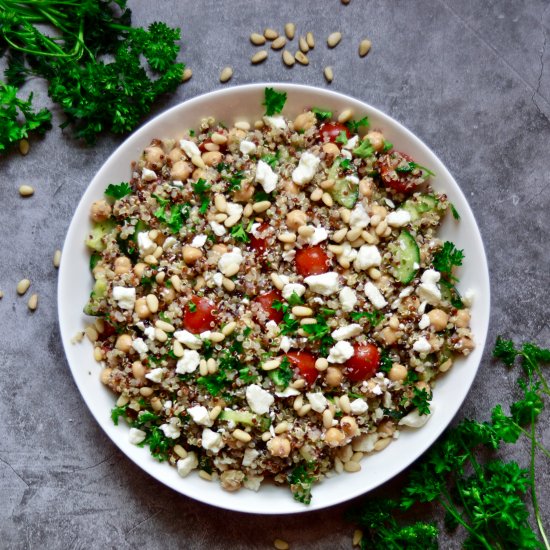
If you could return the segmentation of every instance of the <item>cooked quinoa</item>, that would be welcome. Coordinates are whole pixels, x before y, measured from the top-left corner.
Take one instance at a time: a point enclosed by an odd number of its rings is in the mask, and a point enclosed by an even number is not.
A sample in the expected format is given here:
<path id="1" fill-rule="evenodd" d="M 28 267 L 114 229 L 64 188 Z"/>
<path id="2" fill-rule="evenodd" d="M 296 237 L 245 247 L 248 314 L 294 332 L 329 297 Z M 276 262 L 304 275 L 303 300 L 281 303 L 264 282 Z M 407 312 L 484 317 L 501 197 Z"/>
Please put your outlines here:
<path id="1" fill-rule="evenodd" d="M 212 119 L 203 120 L 196 131 L 188 130 L 181 139 L 154 139 L 132 167 L 130 182 L 107 187 L 106 198 L 92 204 L 93 227 L 87 241 L 95 284 L 85 312 L 98 318 L 85 330 L 94 344 L 94 358 L 102 364 L 101 380 L 119 397 L 111 414 L 116 423 L 121 416 L 130 425 L 129 440 L 136 445 L 148 445 L 153 456 L 174 465 L 183 478 L 196 469 L 205 480 L 218 479 L 225 490 L 258 489 L 264 479 L 289 486 L 297 501 L 310 502 L 312 483 L 336 472 L 360 470 L 362 456 L 385 449 L 404 427 L 420 428 L 429 418 L 432 387 L 439 373 L 449 370 L 456 356 L 467 355 L 473 347 L 469 312 L 454 285 L 453 267 L 462 263 L 462 252 L 436 238 L 439 225 L 453 205 L 429 186 L 430 171 L 388 144 L 380 129 L 369 130 L 367 118 L 355 121 L 347 110 L 333 120 L 333 114 L 316 109 L 304 111 L 292 121 L 275 112 L 253 123 L 239 121 L 230 128 Z"/>

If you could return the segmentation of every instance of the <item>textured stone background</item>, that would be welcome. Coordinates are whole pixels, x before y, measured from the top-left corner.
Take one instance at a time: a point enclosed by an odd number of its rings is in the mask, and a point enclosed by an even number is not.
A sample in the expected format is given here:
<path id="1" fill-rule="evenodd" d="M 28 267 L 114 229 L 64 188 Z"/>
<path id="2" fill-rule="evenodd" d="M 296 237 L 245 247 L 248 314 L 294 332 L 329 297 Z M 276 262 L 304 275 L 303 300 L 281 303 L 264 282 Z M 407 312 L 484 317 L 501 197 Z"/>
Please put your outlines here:
<path id="1" fill-rule="evenodd" d="M 336 74 L 332 89 L 356 96 L 390 114 L 420 136 L 449 167 L 470 201 L 484 238 L 492 276 L 492 315 L 489 344 L 498 333 L 550 345 L 549 307 L 550 105 L 547 35 L 550 23 L 549 2 L 540 0 L 371 0 L 352 0 L 348 7 L 335 0 L 272 1 L 268 0 L 131 1 L 136 25 L 145 25 L 158 18 L 183 28 L 182 58 L 194 70 L 194 77 L 157 110 L 219 87 L 218 73 L 225 64 L 236 68 L 231 85 L 259 81 L 289 81 L 326 87 L 321 69 L 331 63 Z M 271 548 L 273 539 L 280 536 L 297 549 L 349 549 L 352 529 L 343 519 L 343 512 L 354 503 L 295 517 L 258 517 L 221 511 L 182 497 L 151 479 L 116 450 L 91 417 L 73 383 L 60 342 L 56 308 L 56 272 L 50 263 L 54 250 L 61 246 L 73 211 L 92 176 L 122 138 L 105 137 L 93 150 L 76 145 L 56 128 L 43 140 L 34 140 L 26 159 L 16 154 L 0 161 L 0 244 L 0 288 L 5 294 L 0 307 L 3 323 L 0 340 L 0 548 L 29 549 L 147 548 L 226 549 Z M 276 54 L 258 68 L 247 62 L 254 49 L 246 40 L 250 32 L 272 25 L 280 30 L 286 21 L 296 21 L 299 33 L 312 30 L 318 40 L 309 67 L 284 68 Z M 487 350 L 477 380 L 459 416 L 486 418 L 495 403 L 509 404 L 516 394 L 516 375 L 493 363 Z M 537 474 L 543 517 L 550 528 L 550 467 L 539 459 Z M 33 314 L 26 309 L 26 298 L 16 297 L 15 285 L 23 276 L 32 279 L 32 291 L 40 293 L 39 309 Z M 323 40 L 333 30 L 341 30 L 345 36 L 337 49 L 328 51 Z M 374 44 L 366 60 L 356 56 L 357 43 L 366 35 Z M 21 182 L 36 186 L 36 196 L 23 201 L 16 191 Z M 526 448 L 502 451 L 527 465 Z M 550 445 L 550 427 L 540 425 L 540 436 Z M 39 83 L 33 83 L 41 103 L 47 102 Z M 443 548 L 457 547 L 458 542 L 445 540 Z"/>

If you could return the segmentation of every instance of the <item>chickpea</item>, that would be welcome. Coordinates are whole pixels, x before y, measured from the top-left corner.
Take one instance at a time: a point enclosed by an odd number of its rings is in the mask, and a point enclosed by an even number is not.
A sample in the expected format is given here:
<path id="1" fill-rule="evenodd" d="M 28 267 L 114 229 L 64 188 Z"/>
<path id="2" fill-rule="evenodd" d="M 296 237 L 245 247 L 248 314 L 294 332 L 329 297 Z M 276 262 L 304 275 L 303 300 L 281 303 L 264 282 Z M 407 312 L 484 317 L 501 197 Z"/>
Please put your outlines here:
<path id="1" fill-rule="evenodd" d="M 381 437 L 392 437 L 395 431 L 395 426 L 390 420 L 383 422 L 379 425 L 377 430 Z"/>
<path id="2" fill-rule="evenodd" d="M 468 327 L 468 326 L 470 322 L 470 313 L 469 309 L 461 309 L 463 310 L 458 310 L 457 314 L 456 314 L 454 322 L 455 326 L 459 328 L 463 328 Z"/>
<path id="3" fill-rule="evenodd" d="M 384 138 L 383 134 L 377 131 L 369 131 L 363 139 L 368 139 L 372 147 L 377 151 L 381 151 L 384 146 Z"/>
<path id="4" fill-rule="evenodd" d="M 100 379 L 103 384 L 108 385 L 111 376 L 112 370 L 111 368 L 106 368 L 102 370 L 100 377 Z"/>
<path id="5" fill-rule="evenodd" d="M 191 174 L 193 170 L 192 166 L 190 163 L 183 160 L 179 160 L 174 163 L 171 168 L 170 173 L 172 179 L 177 180 L 184 181 L 188 179 Z"/>
<path id="6" fill-rule="evenodd" d="M 202 154 L 202 158 L 204 162 L 207 166 L 214 166 L 218 164 L 222 161 L 223 157 L 222 153 L 218 151 L 209 151 Z"/>
<path id="7" fill-rule="evenodd" d="M 336 387 L 340 385 L 343 379 L 343 375 L 340 369 L 336 367 L 328 367 L 326 371 L 325 380 L 328 386 L 332 387 Z"/>
<path id="8" fill-rule="evenodd" d="M 145 149 L 144 155 L 147 167 L 154 170 L 160 169 L 164 163 L 165 156 L 164 152 L 161 147 L 155 146 L 150 146 Z"/>
<path id="9" fill-rule="evenodd" d="M 174 164 L 179 161 L 182 160 L 183 156 L 183 152 L 182 151 L 179 147 L 174 147 L 168 154 L 168 159 Z"/>
<path id="10" fill-rule="evenodd" d="M 145 377 L 146 369 L 143 364 L 139 361 L 135 361 L 132 365 L 132 373 L 135 378 L 139 380 L 144 379 Z"/>
<path id="11" fill-rule="evenodd" d="M 283 183 L 283 189 L 289 194 L 297 194 L 300 192 L 300 188 L 291 180 L 284 180 Z"/>
<path id="12" fill-rule="evenodd" d="M 388 374 L 388 378 L 392 381 L 396 382 L 405 380 L 407 376 L 408 372 L 407 368 L 403 365 L 398 363 L 394 363 L 391 368 Z"/>
<path id="13" fill-rule="evenodd" d="M 206 171 L 204 169 L 200 168 L 196 168 L 193 172 L 192 177 L 196 180 L 201 179 L 205 179 L 206 175 Z"/>
<path id="14" fill-rule="evenodd" d="M 237 470 L 227 470 L 220 475 L 220 482 L 223 488 L 227 491 L 231 492 L 239 490 L 244 480 L 245 476 L 244 472 Z"/>
<path id="15" fill-rule="evenodd" d="M 149 317 L 151 313 L 147 305 L 146 298 L 142 297 L 142 298 L 137 299 L 134 306 L 134 310 L 140 319 L 145 319 Z"/>
<path id="16" fill-rule="evenodd" d="M 115 259 L 114 266 L 114 272 L 119 275 L 131 272 L 131 263 L 130 259 L 124 256 L 120 256 Z"/>
<path id="17" fill-rule="evenodd" d="M 471 350 L 475 348 L 475 345 L 472 339 L 466 337 L 462 337 L 459 341 L 457 345 L 455 346 L 455 350 L 465 352 L 463 353 L 468 354 Z"/>
<path id="18" fill-rule="evenodd" d="M 338 146 L 335 144 L 330 142 L 328 143 L 323 144 L 322 149 L 324 153 L 328 156 L 336 157 L 340 154 L 340 150 Z"/>
<path id="19" fill-rule="evenodd" d="M 387 345 L 391 345 L 396 342 L 399 337 L 401 333 L 388 326 L 383 329 L 380 333 L 386 344 Z"/>
<path id="20" fill-rule="evenodd" d="M 316 121 L 316 117 L 314 113 L 308 110 L 307 112 L 299 114 L 294 121 L 294 129 L 297 131 L 304 131 L 309 129 L 314 126 Z"/>
<path id="21" fill-rule="evenodd" d="M 176 294 L 173 288 L 164 287 L 161 292 L 161 296 L 163 300 L 165 303 L 169 303 L 173 302 L 176 297 Z"/>
<path id="22" fill-rule="evenodd" d="M 343 416 L 340 421 L 341 427 L 346 436 L 351 437 L 357 435 L 358 431 L 358 426 L 356 421 L 354 417 L 348 416 Z"/>
<path id="23" fill-rule="evenodd" d="M 132 348 L 132 339 L 130 335 L 126 334 L 122 334 L 118 336 L 118 337 L 115 344 L 115 348 L 126 353 Z"/>
<path id="24" fill-rule="evenodd" d="M 96 201 L 92 204 L 91 209 L 91 219 L 95 222 L 101 222 L 106 220 L 110 217 L 112 210 L 111 206 L 104 200 L 103 199 Z"/>
<path id="25" fill-rule="evenodd" d="M 233 199 L 237 202 L 246 202 L 251 199 L 255 191 L 255 187 L 249 182 L 245 182 L 245 183 L 241 185 L 240 189 L 234 192 Z"/>
<path id="26" fill-rule="evenodd" d="M 431 389 L 428 383 L 424 381 L 419 381 L 415 383 L 416 388 L 417 388 L 422 391 L 426 391 L 429 394 L 431 391 Z"/>
<path id="27" fill-rule="evenodd" d="M 372 196 L 373 190 L 373 182 L 372 178 L 368 177 L 370 178 L 362 178 L 359 183 L 359 191 L 361 195 L 369 198 Z"/>
<path id="28" fill-rule="evenodd" d="M 187 245 L 183 249 L 183 259 L 187 265 L 192 265 L 204 255 L 200 249 Z"/>
<path id="29" fill-rule="evenodd" d="M 157 397 L 153 397 L 150 401 L 151 406 L 153 409 L 153 410 L 157 412 L 161 410 L 162 408 L 162 404 L 161 400 Z"/>
<path id="30" fill-rule="evenodd" d="M 289 456 L 291 448 L 290 442 L 287 437 L 281 436 L 276 436 L 271 439 L 267 442 L 267 447 L 272 456 L 284 458 Z"/>
<path id="31" fill-rule="evenodd" d="M 440 309 L 432 309 L 428 314 L 429 319 L 432 326 L 436 332 L 442 331 L 446 328 L 448 321 L 449 317 L 447 313 Z"/>
<path id="32" fill-rule="evenodd" d="M 234 143 L 238 143 L 243 140 L 246 136 L 246 132 L 240 129 L 236 128 L 231 128 L 228 133 L 228 143 L 230 144 Z"/>
<path id="33" fill-rule="evenodd" d="M 338 447 L 342 445 L 346 440 L 346 436 L 343 431 L 337 428 L 333 427 L 327 430 L 325 436 L 325 442 L 331 447 Z"/>
<path id="34" fill-rule="evenodd" d="M 134 266 L 133 270 L 135 275 L 141 279 L 147 266 L 145 263 L 139 262 Z"/>
<path id="35" fill-rule="evenodd" d="M 300 227 L 306 224 L 308 220 L 306 213 L 300 210 L 293 210 L 286 215 L 286 219 L 287 227 L 291 230 L 296 230 Z"/>

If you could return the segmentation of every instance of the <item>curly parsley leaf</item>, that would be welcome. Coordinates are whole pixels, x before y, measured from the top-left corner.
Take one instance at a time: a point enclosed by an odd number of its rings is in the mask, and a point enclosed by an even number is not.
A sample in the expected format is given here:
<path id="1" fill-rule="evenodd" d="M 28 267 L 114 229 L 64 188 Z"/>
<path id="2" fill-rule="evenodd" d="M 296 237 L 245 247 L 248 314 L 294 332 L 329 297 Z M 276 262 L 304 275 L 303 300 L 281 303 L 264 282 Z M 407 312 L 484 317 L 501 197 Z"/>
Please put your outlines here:
<path id="1" fill-rule="evenodd" d="M 351 120 L 347 122 L 346 121 L 346 125 L 351 132 L 355 134 L 358 133 L 359 129 L 363 127 L 368 128 L 370 124 L 369 120 L 367 116 L 366 116 L 356 121 L 355 120 Z"/>
<path id="2" fill-rule="evenodd" d="M 432 262 L 435 269 L 439 271 L 443 275 L 452 278 L 452 272 L 455 267 L 461 266 L 464 258 L 464 251 L 457 249 L 453 243 L 449 241 L 445 241 L 444 245 L 439 251 L 435 253 Z"/>
<path id="3" fill-rule="evenodd" d="M 207 211 L 210 203 L 210 199 L 208 194 L 211 188 L 211 186 L 203 178 L 199 178 L 199 180 L 192 184 L 194 192 L 196 193 L 200 201 L 200 205 L 199 212 L 204 215 Z"/>
<path id="4" fill-rule="evenodd" d="M 450 207 L 453 218 L 458 221 L 462 218 L 461 217 L 458 211 L 454 205 L 455 204 L 450 203 Z"/>
<path id="5" fill-rule="evenodd" d="M 348 141 L 347 135 L 345 131 L 341 131 L 335 139 L 335 142 L 345 145 L 349 142 Z"/>
<path id="6" fill-rule="evenodd" d="M 311 110 L 315 115 L 318 121 L 323 122 L 321 121 L 329 120 L 333 117 L 333 112 L 331 111 L 315 107 L 314 106 Z"/>
<path id="7" fill-rule="evenodd" d="M 132 189 L 128 183 L 124 182 L 117 185 L 111 184 L 105 189 L 104 194 L 117 200 L 122 198 L 132 193 Z"/>
<path id="8" fill-rule="evenodd" d="M 357 321 L 362 318 L 366 318 L 373 327 L 377 327 L 384 318 L 384 314 L 378 310 L 371 312 L 364 311 L 358 312 L 351 312 L 350 316 L 352 320 Z"/>
<path id="9" fill-rule="evenodd" d="M 411 399 L 411 403 L 414 407 L 418 409 L 419 413 L 421 416 L 430 414 L 430 407 L 429 405 L 432 398 L 432 393 L 424 389 L 420 389 L 414 386 L 413 391 L 413 395 Z"/>
<path id="10" fill-rule="evenodd" d="M 264 102 L 262 103 L 266 108 L 265 115 L 270 116 L 281 112 L 286 102 L 287 96 L 286 92 L 278 92 L 273 89 L 268 87 L 264 91 Z"/>
<path id="11" fill-rule="evenodd" d="M 290 296 L 287 301 L 290 307 L 299 306 L 299 305 L 303 305 L 304 303 L 303 299 L 295 292 L 293 292 Z"/>
<path id="12" fill-rule="evenodd" d="M 114 425 L 118 426 L 119 421 L 120 417 L 126 418 L 126 413 L 128 408 L 128 404 L 126 404 L 126 405 L 114 407 L 111 411 L 111 418 L 114 424 Z"/>
<path id="13" fill-rule="evenodd" d="M 251 241 L 249 233 L 253 224 L 253 220 L 251 220 L 245 228 L 245 222 L 242 222 L 233 226 L 230 231 L 231 236 L 236 240 L 243 243 L 247 243 Z"/>
<path id="14" fill-rule="evenodd" d="M 309 462 L 306 464 L 300 464 L 294 468 L 288 476 L 288 480 L 294 499 L 301 503 L 308 504 L 310 503 L 312 497 L 311 492 L 313 484 L 316 480 L 314 473 L 315 466 L 314 462 Z"/>
<path id="15" fill-rule="evenodd" d="M 371 157 L 375 154 L 375 150 L 368 139 L 363 139 L 358 147 L 353 150 L 353 155 L 357 157 L 363 158 L 367 158 Z"/>
<path id="16" fill-rule="evenodd" d="M 289 361 L 288 357 L 284 356 L 278 368 L 271 371 L 269 371 L 269 376 L 275 385 L 280 389 L 284 389 L 288 386 L 294 375 L 294 372 Z"/>
<path id="17" fill-rule="evenodd" d="M 427 168 L 416 163 L 412 161 L 409 162 L 404 164 L 401 164 L 395 168 L 396 172 L 401 173 L 407 174 L 412 172 L 419 169 L 422 173 L 422 177 L 426 174 L 432 176 L 432 178 L 436 174 Z"/>
<path id="18" fill-rule="evenodd" d="M 265 162 L 273 169 L 275 169 L 277 165 L 278 161 L 278 155 L 274 155 L 266 154 L 262 156 L 260 160 L 264 161 Z"/>
<path id="19" fill-rule="evenodd" d="M 319 351 L 322 356 L 328 354 L 329 348 L 334 344 L 334 340 L 331 335 L 331 330 L 327 323 L 326 318 L 319 314 L 316 318 L 316 323 L 304 325 L 301 327 L 307 335 L 309 341 L 318 342 L 319 346 Z"/>
<path id="20" fill-rule="evenodd" d="M 385 153 L 389 152 L 393 148 L 393 144 L 390 142 L 386 140 L 384 140 L 383 145 L 383 152 Z"/>

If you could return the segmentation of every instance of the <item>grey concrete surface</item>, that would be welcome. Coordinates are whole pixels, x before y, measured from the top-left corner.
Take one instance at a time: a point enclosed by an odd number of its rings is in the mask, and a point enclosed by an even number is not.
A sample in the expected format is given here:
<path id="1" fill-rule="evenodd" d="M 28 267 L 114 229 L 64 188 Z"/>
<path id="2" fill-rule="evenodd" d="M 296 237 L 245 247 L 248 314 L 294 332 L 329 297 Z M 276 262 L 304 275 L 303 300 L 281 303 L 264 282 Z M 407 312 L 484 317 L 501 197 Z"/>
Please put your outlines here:
<path id="1" fill-rule="evenodd" d="M 272 1 L 268 0 L 130 1 L 137 26 L 159 19 L 182 27 L 182 59 L 195 71 L 192 80 L 158 107 L 157 111 L 220 86 L 217 75 L 226 64 L 236 69 L 230 85 L 260 81 L 289 81 L 325 87 L 322 68 L 332 64 L 336 76 L 331 88 L 363 99 L 399 120 L 429 144 L 454 175 L 470 201 L 484 237 L 492 278 L 492 308 L 489 346 L 501 334 L 550 346 L 549 306 L 550 260 L 549 242 L 550 172 L 550 49 L 546 48 L 550 24 L 548 0 L 354 0 L 346 7 L 337 0 Z M 34 139 L 26 159 L 14 154 L 0 160 L 0 288 L 5 294 L 0 303 L 0 490 L 0 549 L 172 548 L 193 549 L 269 549 L 277 536 L 290 542 L 293 549 L 350 549 L 352 528 L 342 517 L 356 502 L 296 517 L 260 517 L 226 512 L 189 500 L 160 485 L 119 453 L 91 417 L 72 380 L 59 337 L 56 306 L 56 272 L 52 265 L 53 251 L 61 246 L 75 206 L 91 178 L 122 137 L 105 137 L 92 149 L 75 144 L 56 127 L 43 140 Z M 318 39 L 308 67 L 285 68 L 276 54 L 256 68 L 247 62 L 254 49 L 247 40 L 249 33 L 270 26 L 280 29 L 286 21 L 296 21 L 299 34 L 311 29 Z M 458 417 L 486 418 L 495 403 L 509 404 L 516 394 L 516 374 L 492 362 L 488 346 L 476 382 Z M 537 475 L 543 517 L 550 528 L 550 466 L 539 457 Z M 37 312 L 28 312 L 25 299 L 15 295 L 16 282 L 28 276 L 40 298 Z M 526 442 L 501 453 L 527 465 Z M 374 44 L 368 57 L 360 60 L 356 53 L 358 41 L 366 35 Z M 343 31 L 342 44 L 329 51 L 323 41 L 334 29 Z M 34 197 L 22 200 L 16 189 L 24 182 L 36 187 Z M 39 104 L 48 102 L 40 83 L 33 82 Z M 540 425 L 540 437 L 550 445 L 548 420 Z M 444 537 L 441 548 L 458 548 L 459 541 Z"/>

